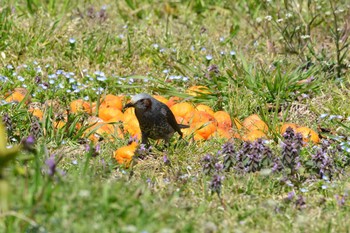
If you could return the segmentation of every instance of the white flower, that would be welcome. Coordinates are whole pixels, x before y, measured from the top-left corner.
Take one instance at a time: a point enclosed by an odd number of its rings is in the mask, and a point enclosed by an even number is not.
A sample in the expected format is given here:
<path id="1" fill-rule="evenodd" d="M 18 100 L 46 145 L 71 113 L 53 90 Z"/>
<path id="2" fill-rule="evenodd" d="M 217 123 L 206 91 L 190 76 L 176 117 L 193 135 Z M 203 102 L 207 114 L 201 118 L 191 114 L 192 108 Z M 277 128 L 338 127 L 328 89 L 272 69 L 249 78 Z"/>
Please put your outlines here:
<path id="1" fill-rule="evenodd" d="M 77 41 L 73 38 L 70 38 L 69 41 L 70 44 L 73 44 Z"/>
<path id="2" fill-rule="evenodd" d="M 257 23 L 261 23 L 262 22 L 262 18 L 258 17 L 257 19 L 256 17 L 256 21 Z"/>
<path id="3" fill-rule="evenodd" d="M 287 13 L 285 16 L 287 19 L 292 17 L 293 16 L 292 13 Z"/>
<path id="4" fill-rule="evenodd" d="M 272 20 L 272 16 L 269 15 L 264 18 L 268 21 L 271 21 Z"/>
<path id="5" fill-rule="evenodd" d="M 207 55 L 206 58 L 208 61 L 212 60 L 213 59 L 212 55 Z"/>
<path id="6" fill-rule="evenodd" d="M 310 35 L 301 35 L 301 39 L 305 40 L 303 39 L 309 39 L 310 37 Z"/>

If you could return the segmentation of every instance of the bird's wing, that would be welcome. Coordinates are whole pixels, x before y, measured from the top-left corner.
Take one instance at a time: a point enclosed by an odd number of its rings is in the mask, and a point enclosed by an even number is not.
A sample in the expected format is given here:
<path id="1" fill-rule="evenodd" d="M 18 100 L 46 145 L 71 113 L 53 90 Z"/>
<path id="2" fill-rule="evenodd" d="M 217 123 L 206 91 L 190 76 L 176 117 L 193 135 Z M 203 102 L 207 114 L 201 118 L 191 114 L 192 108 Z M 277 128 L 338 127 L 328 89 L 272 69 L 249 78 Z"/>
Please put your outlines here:
<path id="1" fill-rule="evenodd" d="M 180 130 L 180 129 L 174 115 L 173 114 L 170 109 L 165 108 L 163 107 L 160 112 L 165 116 L 167 121 L 175 131 L 179 132 Z"/>

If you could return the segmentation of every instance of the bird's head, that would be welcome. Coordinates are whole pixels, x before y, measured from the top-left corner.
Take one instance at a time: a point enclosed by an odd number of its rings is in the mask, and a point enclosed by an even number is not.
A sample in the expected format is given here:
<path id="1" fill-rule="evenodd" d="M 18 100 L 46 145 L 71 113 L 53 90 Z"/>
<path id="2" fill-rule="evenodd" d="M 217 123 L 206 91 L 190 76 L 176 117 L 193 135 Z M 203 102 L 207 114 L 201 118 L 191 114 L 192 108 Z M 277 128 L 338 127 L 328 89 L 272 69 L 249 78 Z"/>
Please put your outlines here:
<path id="1" fill-rule="evenodd" d="M 134 96 L 133 96 L 130 102 L 124 106 L 124 109 L 126 109 L 130 107 L 134 107 L 135 109 L 140 110 L 146 111 L 147 109 L 151 108 L 152 104 L 152 101 L 153 97 L 147 94 L 143 93 L 139 94 L 138 94 Z"/>

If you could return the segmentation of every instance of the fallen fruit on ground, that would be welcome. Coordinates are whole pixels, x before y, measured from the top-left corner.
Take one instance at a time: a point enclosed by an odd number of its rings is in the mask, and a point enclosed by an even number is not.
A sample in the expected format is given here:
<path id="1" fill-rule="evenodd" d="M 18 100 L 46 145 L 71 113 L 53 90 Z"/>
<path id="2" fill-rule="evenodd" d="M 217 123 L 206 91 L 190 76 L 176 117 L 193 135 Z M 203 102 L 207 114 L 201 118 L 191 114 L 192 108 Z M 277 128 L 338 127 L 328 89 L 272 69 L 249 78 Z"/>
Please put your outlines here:
<path id="1" fill-rule="evenodd" d="M 120 164 L 122 164 L 128 167 L 129 166 L 133 156 L 134 156 L 136 150 L 138 145 L 136 142 L 132 142 L 130 145 L 124 146 L 118 149 L 114 152 L 114 157 L 116 161 Z"/>
<path id="2" fill-rule="evenodd" d="M 319 139 L 318 133 L 317 133 L 313 130 L 307 127 L 300 127 L 295 130 L 296 133 L 300 133 L 303 137 L 304 142 L 310 142 L 310 141 L 317 144 L 320 142 L 320 137 Z"/>

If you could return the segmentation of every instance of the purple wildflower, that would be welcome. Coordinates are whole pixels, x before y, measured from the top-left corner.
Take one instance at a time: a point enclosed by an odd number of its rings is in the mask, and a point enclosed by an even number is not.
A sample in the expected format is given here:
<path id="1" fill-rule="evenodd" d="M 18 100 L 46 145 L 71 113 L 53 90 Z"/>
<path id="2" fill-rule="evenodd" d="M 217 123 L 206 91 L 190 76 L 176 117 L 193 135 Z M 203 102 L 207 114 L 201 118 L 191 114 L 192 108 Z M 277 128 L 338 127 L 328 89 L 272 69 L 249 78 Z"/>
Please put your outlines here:
<path id="1" fill-rule="evenodd" d="M 346 199 L 348 196 L 347 194 L 341 195 L 336 194 L 335 196 L 334 196 L 336 200 L 338 205 L 340 206 L 344 206 L 345 204 Z"/>
<path id="2" fill-rule="evenodd" d="M 286 139 L 282 143 L 282 163 L 283 165 L 291 170 L 291 174 L 294 175 L 298 169 L 298 166 L 300 166 L 299 161 L 299 157 L 300 153 L 303 143 L 303 139 L 301 134 L 299 133 L 295 134 L 292 128 L 288 127 L 286 131 L 283 135 L 284 139 Z"/>
<path id="3" fill-rule="evenodd" d="M 295 207 L 300 210 L 306 207 L 306 202 L 303 196 L 301 195 L 299 195 L 295 202 Z"/>
<path id="4" fill-rule="evenodd" d="M 272 162 L 272 152 L 270 148 L 263 143 L 265 142 L 261 139 L 259 139 L 254 142 L 244 142 L 242 149 L 238 152 L 236 157 L 237 161 L 237 169 L 246 171 L 247 172 L 255 172 L 260 170 L 264 167 L 269 166 Z"/>
<path id="5" fill-rule="evenodd" d="M 165 165 L 170 165 L 171 163 L 167 156 L 165 155 L 164 154 L 163 159 Z"/>
<path id="6" fill-rule="evenodd" d="M 318 149 L 314 155 L 312 155 L 313 166 L 314 170 L 319 176 L 319 178 L 328 177 L 331 179 L 335 172 L 337 172 L 333 156 L 331 157 L 332 154 L 335 153 L 330 147 L 330 145 L 328 141 L 324 140 L 323 139 L 321 148 Z"/>
<path id="7" fill-rule="evenodd" d="M 201 161 L 204 174 L 206 175 L 211 174 L 214 170 L 215 172 L 215 164 L 216 164 L 218 160 L 217 161 L 217 157 L 214 157 L 209 154 L 205 155 Z"/>
<path id="8" fill-rule="evenodd" d="M 13 125 L 12 120 L 8 113 L 4 113 L 4 116 L 3 114 L 2 120 L 6 128 L 8 133 L 11 133 L 13 130 Z"/>
<path id="9" fill-rule="evenodd" d="M 220 176 L 219 174 L 214 174 L 209 186 L 209 187 L 213 194 L 214 193 L 218 193 L 216 194 L 220 195 L 221 191 L 222 182 L 224 178 L 224 176 Z"/>
<path id="10" fill-rule="evenodd" d="M 30 152 L 34 152 L 35 150 L 34 145 L 35 147 L 35 137 L 33 135 L 29 135 L 28 137 L 22 139 L 22 143 L 24 150 L 26 150 Z"/>
<path id="11" fill-rule="evenodd" d="M 142 160 L 146 158 L 150 153 L 152 149 L 152 147 L 148 147 L 144 144 L 140 144 L 140 146 L 136 149 L 135 154 L 133 157 L 133 159 L 140 159 Z"/>
<path id="12" fill-rule="evenodd" d="M 45 162 L 45 163 L 47 166 L 47 174 L 52 177 L 52 175 L 53 177 L 56 171 L 56 167 L 55 154 L 52 154 Z"/>
<path id="13" fill-rule="evenodd" d="M 219 153 L 224 155 L 223 161 L 224 167 L 225 170 L 228 171 L 234 166 L 236 165 L 236 155 L 233 143 L 229 142 L 227 142 L 222 146 L 222 150 Z"/>

